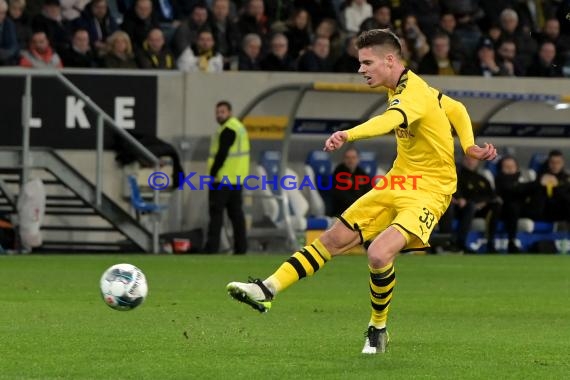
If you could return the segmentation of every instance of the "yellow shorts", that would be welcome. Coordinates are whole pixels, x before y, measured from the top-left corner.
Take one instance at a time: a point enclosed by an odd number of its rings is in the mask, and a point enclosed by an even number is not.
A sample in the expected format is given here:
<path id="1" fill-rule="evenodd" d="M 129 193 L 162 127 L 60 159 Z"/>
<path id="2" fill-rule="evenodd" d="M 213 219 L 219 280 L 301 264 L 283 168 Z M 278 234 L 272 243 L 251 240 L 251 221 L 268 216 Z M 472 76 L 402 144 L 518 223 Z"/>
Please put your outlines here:
<path id="1" fill-rule="evenodd" d="M 451 200 L 452 195 L 440 194 L 424 190 L 399 189 L 395 190 L 378 190 L 372 189 L 349 207 L 339 218 L 345 225 L 355 231 L 359 231 L 362 243 L 371 241 L 388 227 L 392 226 L 400 231 L 406 239 L 407 244 L 404 249 L 424 248 L 429 246 L 429 238 L 435 226 L 440 218 L 447 209 Z"/>

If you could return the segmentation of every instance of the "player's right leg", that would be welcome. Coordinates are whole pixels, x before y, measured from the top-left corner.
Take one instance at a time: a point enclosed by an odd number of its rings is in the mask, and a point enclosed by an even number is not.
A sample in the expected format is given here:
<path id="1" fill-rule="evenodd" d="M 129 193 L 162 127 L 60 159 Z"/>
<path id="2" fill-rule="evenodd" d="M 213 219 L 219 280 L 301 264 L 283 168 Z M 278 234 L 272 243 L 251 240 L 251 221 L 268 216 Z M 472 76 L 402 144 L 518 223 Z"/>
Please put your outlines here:
<path id="1" fill-rule="evenodd" d="M 340 254 L 362 242 L 359 233 L 350 229 L 338 220 L 332 227 L 309 245 L 305 246 L 295 253 L 276 270 L 273 274 L 263 281 L 251 279 L 247 282 L 232 282 L 227 285 L 227 291 L 233 298 L 248 305 L 261 312 L 267 312 L 271 307 L 271 302 L 275 295 L 306 276 L 311 276 L 321 268 L 334 256 Z"/>

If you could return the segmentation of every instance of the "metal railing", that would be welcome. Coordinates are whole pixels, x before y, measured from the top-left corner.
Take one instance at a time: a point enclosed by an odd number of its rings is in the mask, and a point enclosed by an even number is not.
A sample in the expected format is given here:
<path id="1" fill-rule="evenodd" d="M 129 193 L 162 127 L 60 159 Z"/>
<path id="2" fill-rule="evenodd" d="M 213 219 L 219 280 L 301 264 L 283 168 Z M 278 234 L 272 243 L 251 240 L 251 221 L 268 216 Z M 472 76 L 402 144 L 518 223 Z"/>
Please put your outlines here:
<path id="1" fill-rule="evenodd" d="M 107 126 L 124 139 L 147 161 L 154 165 L 155 171 L 160 169 L 160 159 L 122 128 L 118 126 L 114 119 L 110 116 L 58 70 L 46 68 L 39 69 L 3 68 L 1 74 L 7 76 L 25 76 L 25 87 L 22 108 L 22 126 L 23 130 L 22 137 L 22 187 L 28 180 L 31 167 L 30 156 L 30 133 L 32 114 L 32 78 L 37 77 L 54 77 L 71 92 L 83 101 L 97 115 L 96 148 L 96 168 L 95 197 L 94 202 L 97 207 L 102 206 L 103 171 L 104 129 Z M 159 253 L 159 224 L 156 220 L 153 224 L 153 253 Z M 159 200 L 159 191 L 153 190 L 153 201 L 158 204 Z"/>

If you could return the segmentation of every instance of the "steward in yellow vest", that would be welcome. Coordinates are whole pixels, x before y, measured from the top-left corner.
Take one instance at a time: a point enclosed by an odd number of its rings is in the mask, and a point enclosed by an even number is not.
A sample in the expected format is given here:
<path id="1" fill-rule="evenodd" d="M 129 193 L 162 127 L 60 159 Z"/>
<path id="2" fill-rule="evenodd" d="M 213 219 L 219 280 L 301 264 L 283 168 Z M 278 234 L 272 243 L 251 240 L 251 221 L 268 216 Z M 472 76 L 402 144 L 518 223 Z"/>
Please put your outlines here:
<path id="1" fill-rule="evenodd" d="M 237 118 L 232 116 L 231 103 L 222 100 L 216 106 L 216 118 L 220 126 L 211 141 L 208 162 L 208 168 L 210 176 L 214 177 L 214 183 L 209 192 L 209 209 L 210 219 L 208 231 L 208 237 L 205 249 L 206 253 L 218 253 L 220 249 L 220 235 L 223 222 L 224 209 L 225 209 L 232 224 L 234 240 L 234 254 L 244 254 L 247 250 L 247 241 L 245 219 L 242 207 L 242 196 L 241 183 L 249 173 L 250 151 L 250 145 L 248 135 L 244 126 Z"/>

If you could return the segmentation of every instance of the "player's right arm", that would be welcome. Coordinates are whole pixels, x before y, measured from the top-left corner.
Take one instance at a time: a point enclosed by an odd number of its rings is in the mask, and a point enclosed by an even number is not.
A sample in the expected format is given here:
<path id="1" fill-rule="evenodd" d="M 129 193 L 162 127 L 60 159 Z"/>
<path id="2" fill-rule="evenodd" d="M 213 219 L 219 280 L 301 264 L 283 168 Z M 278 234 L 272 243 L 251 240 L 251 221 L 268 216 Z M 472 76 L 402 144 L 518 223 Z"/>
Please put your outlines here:
<path id="1" fill-rule="evenodd" d="M 352 141 L 369 138 L 385 134 L 391 131 L 396 127 L 404 123 L 405 122 L 403 113 L 399 112 L 393 112 L 394 110 L 389 109 L 381 115 L 376 116 L 361 124 L 345 131 L 337 131 L 330 136 L 325 143 L 324 151 L 333 151 L 340 148 L 346 141 Z"/>

